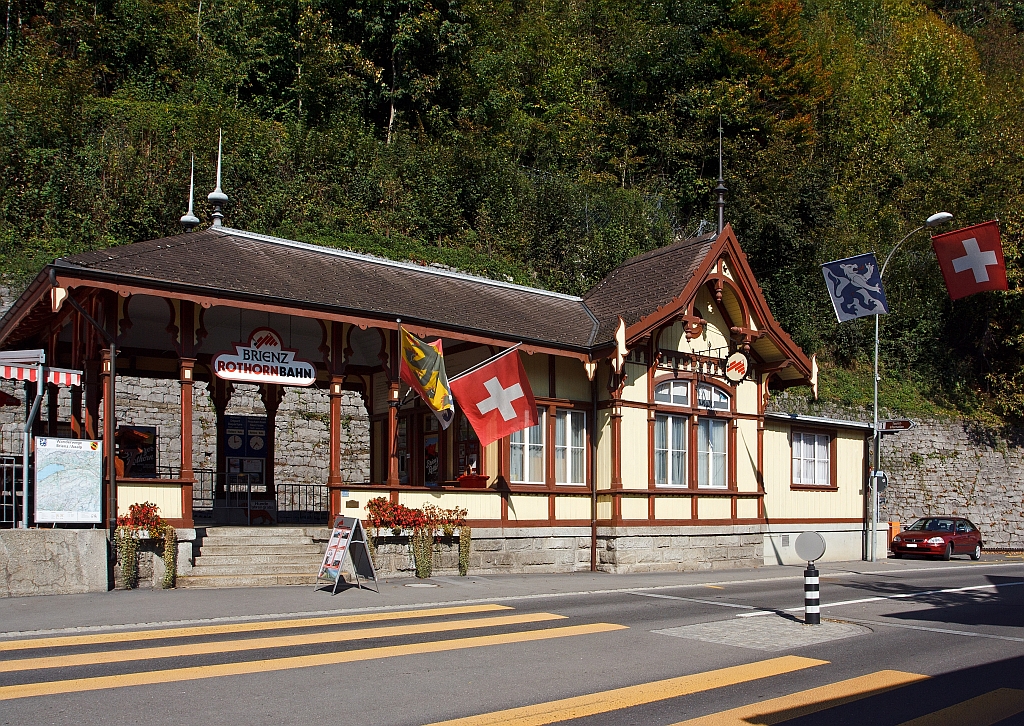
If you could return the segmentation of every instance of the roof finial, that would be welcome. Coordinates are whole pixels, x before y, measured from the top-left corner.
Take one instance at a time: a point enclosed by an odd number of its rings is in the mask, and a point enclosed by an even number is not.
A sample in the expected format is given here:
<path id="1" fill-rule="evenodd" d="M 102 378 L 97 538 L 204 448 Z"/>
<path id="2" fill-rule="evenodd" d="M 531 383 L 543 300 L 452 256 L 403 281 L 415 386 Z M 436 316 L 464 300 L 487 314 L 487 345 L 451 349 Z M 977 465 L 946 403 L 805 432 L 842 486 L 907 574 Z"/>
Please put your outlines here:
<path id="1" fill-rule="evenodd" d="M 190 187 L 188 209 L 187 214 L 180 218 L 180 223 L 185 227 L 186 231 L 190 231 L 201 223 L 195 215 L 193 211 L 194 185 L 194 153 L 191 160 Z"/>
<path id="2" fill-rule="evenodd" d="M 717 200 L 716 205 L 717 209 L 718 233 L 721 234 L 724 229 L 724 218 L 725 196 L 728 188 L 724 185 L 723 168 L 723 162 L 722 139 L 723 133 L 722 120 L 722 116 L 720 111 L 719 136 L 719 172 L 718 183 L 715 189 L 717 196 Z"/>
<path id="3" fill-rule="evenodd" d="M 217 165 L 216 186 L 214 191 L 208 195 L 208 201 L 215 206 L 212 215 L 214 227 L 222 226 L 223 219 L 222 206 L 226 204 L 229 200 L 228 196 L 222 191 L 221 186 L 222 150 L 222 130 L 219 130 L 218 153 Z"/>

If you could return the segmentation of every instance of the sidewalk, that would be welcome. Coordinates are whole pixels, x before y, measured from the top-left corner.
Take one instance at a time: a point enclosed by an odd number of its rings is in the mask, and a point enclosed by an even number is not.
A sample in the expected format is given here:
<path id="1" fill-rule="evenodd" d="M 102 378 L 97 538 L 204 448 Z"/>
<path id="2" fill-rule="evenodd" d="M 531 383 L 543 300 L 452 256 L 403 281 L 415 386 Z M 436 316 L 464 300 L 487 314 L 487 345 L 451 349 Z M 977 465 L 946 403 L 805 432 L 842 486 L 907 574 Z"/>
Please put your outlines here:
<path id="1" fill-rule="evenodd" d="M 696 587 L 708 584 L 789 580 L 802 581 L 803 568 L 794 566 L 769 566 L 724 571 L 618 575 L 603 573 L 500 575 L 432 578 L 428 580 L 394 579 L 379 582 L 380 593 L 352 586 L 332 596 L 329 590 L 315 589 L 314 585 L 260 588 L 113 591 L 102 593 L 0 599 L 0 639 L 16 633 L 73 629 L 103 629 L 120 626 L 185 624 L 200 621 L 232 621 L 289 616 L 307 616 L 358 610 L 382 610 L 468 601 L 496 602 L 627 590 Z M 951 562 L 888 559 L 873 563 L 858 561 L 821 564 L 821 576 L 896 575 L 901 571 L 948 570 L 953 568 L 1024 567 L 1024 559 L 987 554 L 977 564 L 964 559 Z"/>

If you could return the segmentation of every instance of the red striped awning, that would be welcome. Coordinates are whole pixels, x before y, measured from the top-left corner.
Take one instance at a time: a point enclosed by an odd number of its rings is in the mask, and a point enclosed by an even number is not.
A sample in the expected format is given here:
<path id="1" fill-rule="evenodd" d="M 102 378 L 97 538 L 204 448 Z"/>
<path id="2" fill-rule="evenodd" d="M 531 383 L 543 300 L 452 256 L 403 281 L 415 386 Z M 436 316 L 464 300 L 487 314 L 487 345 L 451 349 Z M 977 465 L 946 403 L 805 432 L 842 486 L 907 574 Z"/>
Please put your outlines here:
<path id="1" fill-rule="evenodd" d="M 46 369 L 46 382 L 55 384 L 59 386 L 68 386 L 81 385 L 82 371 L 52 368 Z M 37 382 L 37 368 L 30 366 L 0 366 L 0 377 L 5 379 Z"/>
<path id="2" fill-rule="evenodd" d="M 47 370 L 47 382 L 55 384 L 59 386 L 74 386 L 81 385 L 82 372 L 74 370 L 51 368 Z"/>

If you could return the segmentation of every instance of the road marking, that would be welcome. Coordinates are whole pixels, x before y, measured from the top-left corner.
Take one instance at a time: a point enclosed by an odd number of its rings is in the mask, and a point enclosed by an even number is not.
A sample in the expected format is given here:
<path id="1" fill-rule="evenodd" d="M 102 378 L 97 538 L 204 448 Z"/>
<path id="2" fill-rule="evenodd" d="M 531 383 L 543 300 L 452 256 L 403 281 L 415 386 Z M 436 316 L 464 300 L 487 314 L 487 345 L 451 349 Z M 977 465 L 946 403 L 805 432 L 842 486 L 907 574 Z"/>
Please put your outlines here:
<path id="1" fill-rule="evenodd" d="M 151 630 L 6 641 L 0 641 L 0 651 L 9 651 L 42 648 L 65 647 L 103 643 L 132 642 L 161 639 L 204 636 L 229 633 L 266 631 L 279 629 L 317 627 L 389 620 L 396 620 L 489 612 L 514 609 L 509 606 L 493 604 L 468 606 L 410 610 L 382 613 L 370 613 L 330 617 L 280 620 L 195 627 Z"/>
<path id="2" fill-rule="evenodd" d="M 737 604 L 719 601 L 713 601 L 702 599 L 668 595 L 655 593 L 634 592 L 634 595 L 646 597 L 677 600 L 707 604 L 740 609 L 753 610 L 757 610 L 758 608 L 748 605 Z"/>
<path id="3" fill-rule="evenodd" d="M 830 684 L 781 697 L 755 703 L 674 724 L 674 726 L 749 726 L 753 724 L 767 726 L 821 711 L 928 679 L 928 676 L 889 670 L 884 670 L 867 675 Z"/>
<path id="4" fill-rule="evenodd" d="M 738 684 L 826 664 L 826 661 L 795 656 L 786 656 L 768 660 L 575 697 L 436 723 L 431 726 L 537 726 L 595 715 Z"/>
<path id="5" fill-rule="evenodd" d="M 725 589 L 724 587 L 716 585 L 707 585 L 704 587 L 715 589 Z"/>
<path id="6" fill-rule="evenodd" d="M 320 616 L 361 613 L 384 613 L 405 608 L 438 608 L 448 606 L 463 606 L 485 603 L 495 603 L 583 596 L 632 593 L 642 591 L 672 590 L 705 587 L 712 583 L 699 582 L 656 586 L 589 590 L 554 593 L 543 593 L 445 601 L 302 612 L 272 613 L 252 615 L 238 615 L 209 618 L 125 624 L 102 625 L 0 632 L 0 639 L 73 633 L 117 632 L 129 629 L 200 625 L 214 623 L 262 622 L 269 618 L 293 618 L 298 615 L 308 618 Z M 1023 567 L 1021 562 L 999 563 L 979 562 L 965 565 L 946 565 L 918 568 L 902 568 L 896 567 L 886 570 L 859 572 L 844 570 L 840 572 L 829 572 L 822 576 L 848 578 L 878 576 L 886 577 L 908 573 L 927 572 L 945 573 L 962 569 L 987 569 L 1009 567 Z M 803 574 L 719 581 L 727 585 L 759 584 L 790 581 L 803 581 Z"/>
<path id="7" fill-rule="evenodd" d="M 864 598 L 820 604 L 820 608 L 834 607 L 880 601 L 912 598 L 936 594 L 952 594 L 977 590 L 1006 588 L 1015 586 L 1024 585 L 1024 581 L 1017 581 L 1008 583 L 991 584 L 915 592 Z M 735 617 L 755 617 L 774 614 L 780 611 L 772 610 L 756 609 L 756 612 L 739 614 Z M 782 612 L 792 612 L 804 610 L 804 605 L 784 609 Z"/>
<path id="8" fill-rule="evenodd" d="M 969 637 L 974 637 L 1024 643 L 1024 637 L 1016 637 L 960 630 L 911 625 L 909 624 L 843 617 L 841 621 L 873 625 L 947 634 L 951 634 Z"/>
<path id="9" fill-rule="evenodd" d="M 410 655 L 442 652 L 462 649 L 528 642 L 625 630 L 626 626 L 607 623 L 589 624 L 456 639 L 363 649 L 341 652 L 182 668 L 55 681 L 49 681 L 6 686 L 0 686 L 0 701 L 37 696 L 82 692 L 134 686 L 196 680 L 246 674 L 275 672 L 285 670 L 363 661 Z"/>
<path id="10" fill-rule="evenodd" d="M 118 650 L 0 661 L 0 672 L 8 672 L 154 659 L 286 647 L 324 643 L 338 643 L 356 640 L 444 632 L 456 630 L 524 624 L 562 619 L 566 616 L 544 613 L 537 613 L 425 623 L 410 625 L 358 629 L 346 631 L 324 632 L 296 635 L 194 643 L 170 646 Z"/>
<path id="11" fill-rule="evenodd" d="M 900 724 L 900 726 L 947 726 L 951 724 L 971 724 L 971 726 L 990 726 L 1024 711 L 1024 690 L 1001 688 L 932 713 Z"/>

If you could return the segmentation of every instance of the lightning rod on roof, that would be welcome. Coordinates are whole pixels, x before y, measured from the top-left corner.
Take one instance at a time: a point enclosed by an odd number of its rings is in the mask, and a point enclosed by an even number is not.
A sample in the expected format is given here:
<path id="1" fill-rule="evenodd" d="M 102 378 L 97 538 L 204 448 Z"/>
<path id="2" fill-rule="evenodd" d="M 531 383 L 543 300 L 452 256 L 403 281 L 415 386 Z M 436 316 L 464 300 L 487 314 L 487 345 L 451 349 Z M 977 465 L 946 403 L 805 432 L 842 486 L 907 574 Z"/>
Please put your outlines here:
<path id="1" fill-rule="evenodd" d="M 715 189 L 717 196 L 717 200 L 716 204 L 717 210 L 717 229 L 720 235 L 724 229 L 724 218 L 725 196 L 727 189 L 724 183 L 723 170 L 723 163 L 722 140 L 723 131 L 722 124 L 722 116 L 720 112 L 719 135 L 719 172 L 718 183 Z"/>
<path id="2" fill-rule="evenodd" d="M 185 227 L 186 231 L 192 231 L 200 222 L 193 212 L 194 184 L 194 153 L 191 160 L 190 188 L 189 193 L 188 212 L 180 218 L 180 223 Z"/>
<path id="3" fill-rule="evenodd" d="M 218 153 L 217 164 L 216 185 L 215 190 L 208 195 L 208 201 L 214 206 L 214 210 L 212 214 L 213 222 L 213 226 L 217 227 L 222 226 L 223 218 L 222 208 L 229 200 L 228 196 L 221 190 L 222 149 L 222 130 L 219 130 Z"/>

